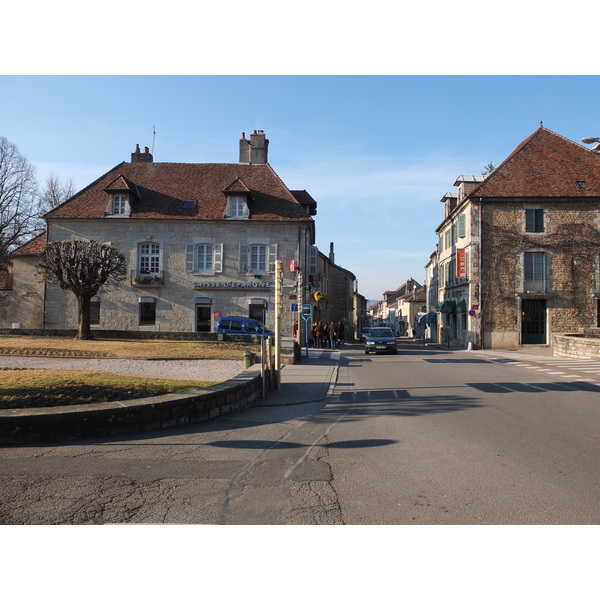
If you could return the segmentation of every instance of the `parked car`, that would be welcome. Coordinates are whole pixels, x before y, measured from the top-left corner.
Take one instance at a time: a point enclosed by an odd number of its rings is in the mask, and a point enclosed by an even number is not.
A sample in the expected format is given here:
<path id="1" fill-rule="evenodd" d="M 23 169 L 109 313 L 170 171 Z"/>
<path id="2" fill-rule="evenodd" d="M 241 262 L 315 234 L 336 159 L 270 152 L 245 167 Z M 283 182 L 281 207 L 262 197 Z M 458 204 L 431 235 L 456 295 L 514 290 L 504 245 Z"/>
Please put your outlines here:
<path id="1" fill-rule="evenodd" d="M 366 335 L 365 340 L 365 354 L 369 354 L 371 352 L 379 353 L 381 352 L 397 354 L 396 338 L 389 327 L 372 327 Z"/>
<path id="2" fill-rule="evenodd" d="M 360 332 L 360 338 L 359 336 L 360 341 L 364 341 L 367 333 L 368 333 L 371 328 L 372 327 L 363 327 Z"/>
<path id="3" fill-rule="evenodd" d="M 253 319 L 241 317 L 222 317 L 217 321 L 216 332 L 220 333 L 237 334 L 257 335 L 274 336 L 274 332 L 269 330 L 260 322 Z"/>

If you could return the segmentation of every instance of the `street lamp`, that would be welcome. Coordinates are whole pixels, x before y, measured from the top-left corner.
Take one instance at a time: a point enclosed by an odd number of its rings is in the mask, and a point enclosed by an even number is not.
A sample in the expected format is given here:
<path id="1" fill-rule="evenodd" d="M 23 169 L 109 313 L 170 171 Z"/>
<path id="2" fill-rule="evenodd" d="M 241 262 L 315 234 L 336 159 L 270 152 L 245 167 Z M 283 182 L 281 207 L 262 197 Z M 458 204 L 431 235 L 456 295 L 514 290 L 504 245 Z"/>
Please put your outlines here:
<path id="1" fill-rule="evenodd" d="M 597 144 L 590 149 L 595 152 L 600 152 L 600 138 L 596 137 L 583 137 L 581 141 L 585 144 L 590 144 L 595 143 Z"/>

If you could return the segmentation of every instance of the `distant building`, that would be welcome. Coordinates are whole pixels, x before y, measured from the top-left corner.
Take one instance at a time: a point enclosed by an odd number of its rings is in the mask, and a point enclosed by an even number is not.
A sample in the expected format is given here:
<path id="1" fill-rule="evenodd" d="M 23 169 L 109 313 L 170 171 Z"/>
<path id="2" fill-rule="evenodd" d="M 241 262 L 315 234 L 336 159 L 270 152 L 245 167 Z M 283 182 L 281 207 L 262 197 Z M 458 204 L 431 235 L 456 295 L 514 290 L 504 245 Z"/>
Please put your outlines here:
<path id="1" fill-rule="evenodd" d="M 388 326 L 398 335 L 411 335 L 416 334 L 420 317 L 426 313 L 426 296 L 424 287 L 411 277 L 395 290 L 384 292 L 383 299 L 372 308 L 372 314 L 373 324 Z"/>

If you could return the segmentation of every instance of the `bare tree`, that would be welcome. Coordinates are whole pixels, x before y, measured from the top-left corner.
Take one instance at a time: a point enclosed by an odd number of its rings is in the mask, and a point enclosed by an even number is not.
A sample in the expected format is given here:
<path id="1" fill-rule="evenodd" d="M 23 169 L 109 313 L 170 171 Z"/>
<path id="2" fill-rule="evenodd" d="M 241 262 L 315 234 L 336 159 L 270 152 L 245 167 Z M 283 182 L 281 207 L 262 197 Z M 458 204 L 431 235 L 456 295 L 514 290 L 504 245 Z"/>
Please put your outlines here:
<path id="1" fill-rule="evenodd" d="M 38 264 L 38 272 L 45 277 L 47 282 L 60 285 L 61 289 L 69 290 L 73 292 L 77 298 L 78 304 L 78 328 L 77 339 L 93 339 L 90 324 L 90 310 L 91 298 L 98 294 L 99 289 L 105 284 L 114 284 L 126 278 L 126 261 L 124 255 L 114 247 L 94 240 L 89 241 L 81 240 L 72 240 L 68 241 L 54 242 L 47 245 Z"/>
<path id="2" fill-rule="evenodd" d="M 4 137 L 0 137 L 0 243 L 10 250 L 40 231 L 38 216 L 38 190 L 34 167 L 19 152 L 16 146 Z"/>
<path id="3" fill-rule="evenodd" d="M 62 182 L 56 173 L 51 173 L 47 178 L 44 187 L 41 192 L 40 197 L 40 216 L 57 207 L 76 193 L 76 189 L 73 179 Z"/>
<path id="4" fill-rule="evenodd" d="M 11 263 L 10 258 L 10 252 L 7 242 L 6 244 L 0 235 L 0 271 L 7 271 Z"/>
<path id="5" fill-rule="evenodd" d="M 486 166 L 485 164 L 484 170 L 481 172 L 482 176 L 486 177 L 494 171 L 496 167 L 491 160 Z"/>

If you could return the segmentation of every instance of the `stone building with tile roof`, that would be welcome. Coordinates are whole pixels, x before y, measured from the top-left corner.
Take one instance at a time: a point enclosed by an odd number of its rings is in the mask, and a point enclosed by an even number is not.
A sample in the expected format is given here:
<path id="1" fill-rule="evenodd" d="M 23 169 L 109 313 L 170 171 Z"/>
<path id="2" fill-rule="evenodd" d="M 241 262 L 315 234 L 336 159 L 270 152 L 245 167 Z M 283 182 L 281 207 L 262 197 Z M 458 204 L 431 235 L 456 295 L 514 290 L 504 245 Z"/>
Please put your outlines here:
<path id="1" fill-rule="evenodd" d="M 130 162 L 120 163 L 59 206 L 46 214 L 48 242 L 75 239 L 92 239 L 112 245 L 125 254 L 129 272 L 127 280 L 112 288 L 102 288 L 93 303 L 93 328 L 108 330 L 198 332 L 214 331 L 218 316 L 248 316 L 264 322 L 271 329 L 274 324 L 275 262 L 282 259 L 284 292 L 296 289 L 298 271 L 308 269 L 308 257 L 314 253 L 316 201 L 305 190 L 295 191 L 288 188 L 268 163 L 268 141 L 262 131 L 255 131 L 248 140 L 243 133 L 240 142 L 240 163 L 197 164 L 156 162 L 147 147 L 142 153 L 137 145 Z M 18 320 L 26 328 L 74 329 L 77 323 L 77 307 L 74 295 L 53 285 L 46 285 L 41 294 L 41 315 L 33 320 L 5 314 L 0 326 L 9 327 Z M 282 314 L 282 331 L 291 331 L 296 314 L 285 308 Z M 14 254 L 16 274 L 21 267 L 23 248 Z M 22 279 L 16 277 L 13 292 L 22 287 Z M 291 272 L 288 265 L 295 260 L 296 270 Z"/>
<path id="2" fill-rule="evenodd" d="M 528 344 L 552 344 L 552 334 L 581 332 L 583 328 L 600 324 L 600 285 L 599 266 L 600 244 L 600 155 L 541 126 L 486 177 L 470 176 L 457 178 L 458 193 L 443 196 L 445 217 L 436 231 L 439 237 L 436 255 L 438 302 L 434 309 L 441 313 L 438 320 L 439 340 L 466 347 L 513 348 Z"/>

